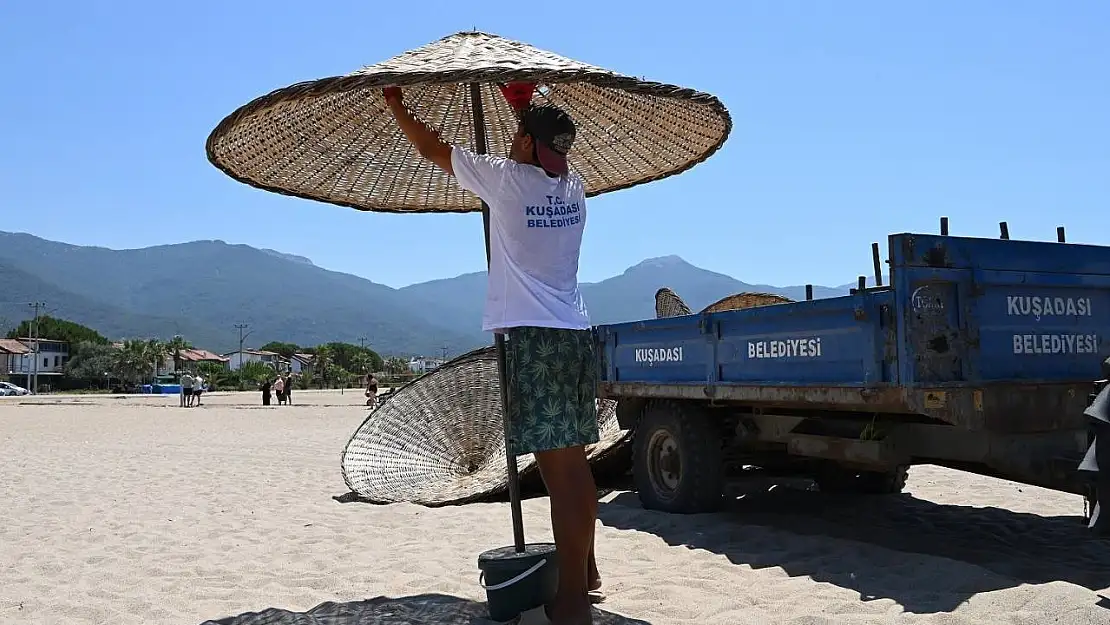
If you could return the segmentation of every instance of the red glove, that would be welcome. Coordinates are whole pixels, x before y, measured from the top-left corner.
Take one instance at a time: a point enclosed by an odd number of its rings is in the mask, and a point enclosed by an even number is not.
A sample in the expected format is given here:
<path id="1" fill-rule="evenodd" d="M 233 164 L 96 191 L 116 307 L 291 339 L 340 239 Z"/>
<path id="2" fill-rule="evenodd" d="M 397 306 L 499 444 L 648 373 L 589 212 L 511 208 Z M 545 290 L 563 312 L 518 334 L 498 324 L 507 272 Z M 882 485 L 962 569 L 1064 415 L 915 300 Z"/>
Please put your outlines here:
<path id="1" fill-rule="evenodd" d="M 392 86 L 383 89 L 383 95 L 387 103 L 392 99 L 396 98 L 399 102 L 402 98 L 402 91 L 400 87 Z"/>
<path id="2" fill-rule="evenodd" d="M 511 82 L 511 83 L 499 85 L 500 90 L 507 101 L 514 110 L 520 111 L 529 106 L 534 91 L 536 86 L 535 82 Z"/>

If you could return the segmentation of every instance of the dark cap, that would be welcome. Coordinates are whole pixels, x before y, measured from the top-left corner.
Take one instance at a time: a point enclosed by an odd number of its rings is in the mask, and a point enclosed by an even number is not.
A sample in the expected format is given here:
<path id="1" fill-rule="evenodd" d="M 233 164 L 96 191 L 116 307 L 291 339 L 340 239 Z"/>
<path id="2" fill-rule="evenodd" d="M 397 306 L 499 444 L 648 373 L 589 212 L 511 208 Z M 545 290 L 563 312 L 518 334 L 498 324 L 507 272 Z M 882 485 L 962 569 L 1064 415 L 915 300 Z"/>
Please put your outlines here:
<path id="1" fill-rule="evenodd" d="M 546 104 L 539 106 L 531 106 L 524 110 L 521 116 L 521 120 L 524 131 L 534 139 L 538 159 L 542 168 L 551 173 L 562 176 L 568 173 L 567 155 L 571 148 L 576 136 L 576 130 L 573 121 L 565 111 L 553 105 Z"/>

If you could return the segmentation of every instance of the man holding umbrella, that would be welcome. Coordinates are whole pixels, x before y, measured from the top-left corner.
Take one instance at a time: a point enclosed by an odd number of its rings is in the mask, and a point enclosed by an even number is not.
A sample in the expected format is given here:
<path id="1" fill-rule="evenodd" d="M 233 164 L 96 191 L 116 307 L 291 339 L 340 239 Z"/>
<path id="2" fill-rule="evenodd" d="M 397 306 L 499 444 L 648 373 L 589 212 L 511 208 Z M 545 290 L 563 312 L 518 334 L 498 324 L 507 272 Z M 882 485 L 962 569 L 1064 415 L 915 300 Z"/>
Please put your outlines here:
<path id="1" fill-rule="evenodd" d="M 575 124 L 563 110 L 550 105 L 532 106 L 533 83 L 512 83 L 501 90 L 520 117 L 508 157 L 479 154 L 444 142 L 439 133 L 414 117 L 404 103 L 400 88 L 385 88 L 384 96 L 399 126 L 420 155 L 456 178 L 460 187 L 484 199 L 490 210 L 490 261 L 483 330 L 506 334 L 506 385 L 509 392 L 510 448 L 514 455 L 534 454 L 550 496 L 553 533 L 558 553 L 559 587 L 549 615 L 555 625 L 591 623 L 589 592 L 601 587 L 592 550 L 597 507 L 596 488 L 584 447 L 599 440 L 596 406 L 597 370 L 591 326 L 578 285 L 577 273 L 586 214 L 584 184 L 580 176 L 568 170 L 567 154 L 575 138 Z"/>

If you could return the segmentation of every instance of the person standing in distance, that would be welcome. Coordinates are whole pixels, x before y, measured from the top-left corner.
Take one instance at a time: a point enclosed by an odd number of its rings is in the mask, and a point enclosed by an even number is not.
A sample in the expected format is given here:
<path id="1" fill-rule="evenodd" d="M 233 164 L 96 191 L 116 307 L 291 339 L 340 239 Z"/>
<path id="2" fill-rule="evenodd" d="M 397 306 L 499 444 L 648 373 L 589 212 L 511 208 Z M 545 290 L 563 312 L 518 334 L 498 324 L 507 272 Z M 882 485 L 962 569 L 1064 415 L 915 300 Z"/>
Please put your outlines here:
<path id="1" fill-rule="evenodd" d="M 553 625 L 591 624 L 590 592 L 601 587 L 592 552 L 598 495 L 584 447 L 600 440 L 596 408 L 597 374 L 593 332 L 576 278 L 586 217 L 585 189 L 582 178 L 568 169 L 567 155 L 575 140 L 575 126 L 569 115 L 553 105 L 532 106 L 533 83 L 514 83 L 501 88 L 504 96 L 518 113 L 518 123 L 508 157 L 476 154 L 466 148 L 445 143 L 438 132 L 416 119 L 406 107 L 399 87 L 386 88 L 383 95 L 399 126 L 420 155 L 456 178 L 461 188 L 475 193 L 490 206 L 490 263 L 482 330 L 505 334 L 511 454 L 534 454 L 550 497 L 552 527 L 558 554 L 559 584 L 549 615 Z"/>
<path id="2" fill-rule="evenodd" d="M 194 379 L 190 372 L 186 370 L 180 377 L 180 383 L 182 388 L 181 397 L 181 407 L 187 407 L 191 404 L 193 391 Z"/>

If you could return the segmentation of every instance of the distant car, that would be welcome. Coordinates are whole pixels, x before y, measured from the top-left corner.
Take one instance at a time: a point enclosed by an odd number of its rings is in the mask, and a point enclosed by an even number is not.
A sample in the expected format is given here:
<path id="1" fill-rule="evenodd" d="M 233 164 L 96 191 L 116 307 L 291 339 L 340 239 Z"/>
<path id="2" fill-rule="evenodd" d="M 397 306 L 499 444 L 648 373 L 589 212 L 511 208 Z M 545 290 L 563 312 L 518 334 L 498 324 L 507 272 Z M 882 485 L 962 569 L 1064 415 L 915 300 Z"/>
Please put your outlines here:
<path id="1" fill-rule="evenodd" d="M 19 396 L 32 394 L 30 390 L 10 383 L 0 381 L 0 396 Z"/>

